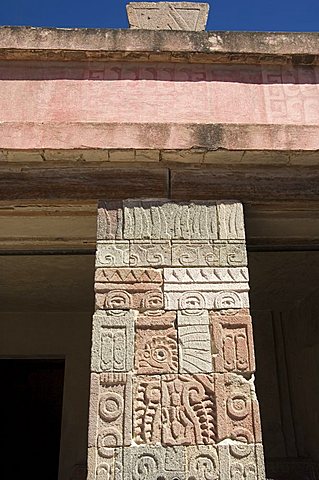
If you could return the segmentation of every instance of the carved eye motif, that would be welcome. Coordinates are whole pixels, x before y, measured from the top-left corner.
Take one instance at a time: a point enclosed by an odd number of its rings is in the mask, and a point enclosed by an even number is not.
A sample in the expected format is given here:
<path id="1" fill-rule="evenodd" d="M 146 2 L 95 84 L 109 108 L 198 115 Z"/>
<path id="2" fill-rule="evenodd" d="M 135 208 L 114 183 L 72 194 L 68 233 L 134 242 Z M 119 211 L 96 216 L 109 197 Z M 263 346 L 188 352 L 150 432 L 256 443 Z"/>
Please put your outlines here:
<path id="1" fill-rule="evenodd" d="M 203 296 L 198 292 L 186 292 L 181 296 L 179 302 L 181 311 L 182 310 L 197 310 L 204 309 L 205 307 L 205 301 Z"/>
<path id="2" fill-rule="evenodd" d="M 130 297 L 128 293 L 124 291 L 118 290 L 116 290 L 109 293 L 106 299 L 106 307 L 113 310 L 127 309 L 130 308 Z"/>
<path id="3" fill-rule="evenodd" d="M 240 296 L 235 292 L 229 291 L 231 292 L 222 292 L 217 295 L 215 299 L 215 308 L 217 309 L 238 308 L 242 308 L 242 302 Z"/>
<path id="4" fill-rule="evenodd" d="M 145 295 L 143 299 L 142 306 L 145 310 L 159 310 L 164 307 L 163 306 L 163 295 L 161 291 L 150 291 L 145 293 Z"/>

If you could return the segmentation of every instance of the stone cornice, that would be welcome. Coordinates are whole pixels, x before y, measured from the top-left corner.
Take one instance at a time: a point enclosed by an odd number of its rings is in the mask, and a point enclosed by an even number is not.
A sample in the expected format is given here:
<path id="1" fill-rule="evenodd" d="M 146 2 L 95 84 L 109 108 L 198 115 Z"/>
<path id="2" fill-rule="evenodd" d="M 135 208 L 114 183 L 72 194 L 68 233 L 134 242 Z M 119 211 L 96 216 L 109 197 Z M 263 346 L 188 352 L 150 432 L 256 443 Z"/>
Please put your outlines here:
<path id="1" fill-rule="evenodd" d="M 203 32 L 162 31 L 107 29 L 71 29 L 20 27 L 5 26 L 0 28 L 0 60 L 37 60 L 50 61 L 114 60 L 137 61 L 167 61 L 177 62 L 184 61 L 198 63 L 223 63 L 250 64 L 254 63 L 275 64 L 314 65 L 319 63 L 319 33 L 305 33 L 233 32 L 219 31 Z"/>

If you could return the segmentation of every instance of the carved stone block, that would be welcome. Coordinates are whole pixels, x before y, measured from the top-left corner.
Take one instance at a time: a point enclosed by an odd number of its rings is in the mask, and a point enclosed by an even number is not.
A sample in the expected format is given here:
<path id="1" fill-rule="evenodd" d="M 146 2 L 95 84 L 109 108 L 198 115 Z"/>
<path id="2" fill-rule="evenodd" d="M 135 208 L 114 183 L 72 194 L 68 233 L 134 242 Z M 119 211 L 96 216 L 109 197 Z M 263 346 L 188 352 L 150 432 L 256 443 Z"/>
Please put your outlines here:
<path id="1" fill-rule="evenodd" d="M 129 284 L 119 286 L 115 284 L 102 283 L 100 282 L 95 284 L 96 297 L 96 304 L 97 308 L 105 310 L 127 310 L 132 309 L 142 311 L 140 312 L 151 310 L 157 311 L 164 308 L 164 301 L 162 289 L 156 284 L 136 284 L 133 286 Z"/>
<path id="2" fill-rule="evenodd" d="M 264 462 L 262 445 L 246 444 L 239 444 L 238 442 L 234 442 L 234 444 L 228 445 L 219 445 L 218 450 L 220 466 L 220 475 L 219 480 L 265 480 Z"/>
<path id="3" fill-rule="evenodd" d="M 226 438 L 247 443 L 257 443 L 261 442 L 261 430 L 259 408 L 254 388 L 253 379 L 247 380 L 240 375 L 232 374 L 216 374 L 215 380 L 216 384 L 217 413 L 218 423 L 218 437 L 219 441 L 226 439 Z"/>
<path id="4" fill-rule="evenodd" d="M 249 279 L 248 268 L 244 267 L 228 267 L 212 268 L 208 267 L 198 268 L 194 267 L 192 268 L 164 268 L 164 273 L 165 287 L 166 291 L 175 290 L 177 288 L 184 291 L 189 289 L 193 289 L 191 285 L 196 286 L 196 290 L 213 290 L 217 291 L 227 289 L 226 285 L 242 285 L 247 288 L 247 284 Z M 221 288 L 220 285 L 225 285 L 225 288 Z"/>
<path id="5" fill-rule="evenodd" d="M 143 446 L 128 448 L 124 448 L 124 459 L 125 471 L 124 480 L 186 480 L 186 462 L 185 447 L 165 447 L 158 445 L 156 446 Z"/>
<path id="6" fill-rule="evenodd" d="M 216 202 L 197 202 L 177 203 L 170 201 L 151 201 L 128 201 L 124 202 L 124 238 L 134 240 L 206 240 L 217 239 L 217 225 Z"/>
<path id="7" fill-rule="evenodd" d="M 137 376 L 134 378 L 133 397 L 133 437 L 136 444 L 153 444 L 161 442 L 161 380 L 159 376 L 146 376 Z"/>
<path id="8" fill-rule="evenodd" d="M 198 446 L 190 446 L 186 447 L 187 469 L 187 480 L 203 480 L 207 479 L 212 480 L 219 480 L 219 461 L 218 456 L 217 447 L 212 445 L 200 445 Z"/>
<path id="9" fill-rule="evenodd" d="M 192 290 L 184 292 L 176 291 L 165 292 L 164 299 L 165 309 L 170 310 L 187 310 L 194 309 L 198 310 L 203 309 L 209 310 L 232 309 L 240 309 L 249 307 L 249 298 L 248 291 L 238 291 L 228 290 L 216 292 L 212 291 L 201 291 Z"/>
<path id="10" fill-rule="evenodd" d="M 156 3 L 144 2 L 139 2 L 135 3 L 130 3 L 126 6 L 130 28 L 137 29 L 164 30 L 205 31 L 208 16 L 209 4 L 205 3 L 183 2 L 160 2 Z"/>
<path id="11" fill-rule="evenodd" d="M 219 239 L 228 241 L 235 240 L 245 240 L 245 236 L 244 217 L 243 208 L 242 204 L 238 202 L 228 201 L 221 202 L 217 202 L 218 228 L 218 235 Z"/>
<path id="12" fill-rule="evenodd" d="M 123 462 L 123 448 L 111 448 L 103 450 L 103 456 L 99 454 L 98 449 L 94 447 L 90 447 L 88 450 L 88 460 L 87 469 L 88 471 L 87 480 L 123 480 L 124 469 Z"/>
<path id="13" fill-rule="evenodd" d="M 212 444 L 216 442 L 217 437 L 215 388 L 214 377 L 207 375 L 173 375 L 162 375 L 162 443 L 169 446 L 180 445 Z"/>
<path id="14" fill-rule="evenodd" d="M 130 241 L 130 254 L 129 258 L 130 266 L 135 267 L 163 267 L 171 265 L 171 246 L 169 241 L 154 240 L 150 241 L 140 241 Z"/>
<path id="15" fill-rule="evenodd" d="M 118 202 L 100 201 L 98 206 L 97 229 L 97 240 L 119 240 L 123 238 L 123 213 L 122 202 Z"/>
<path id="16" fill-rule="evenodd" d="M 89 447 L 96 447 L 99 455 L 106 458 L 111 448 L 130 445 L 132 437 L 132 379 L 130 374 L 98 374 L 92 373 L 91 378 L 90 401 L 89 430 Z"/>
<path id="17" fill-rule="evenodd" d="M 177 315 L 178 323 L 179 354 L 180 364 L 180 373 L 211 373 L 213 369 L 212 366 L 212 351 L 208 312 L 204 310 L 205 311 L 190 310 L 192 311 L 179 311 Z"/>
<path id="18" fill-rule="evenodd" d="M 97 268 L 95 275 L 95 281 L 105 283 L 125 285 L 146 284 L 156 284 L 163 285 L 163 279 L 162 270 L 158 269 L 144 268 Z M 128 288 L 133 288 L 129 286 Z"/>
<path id="19" fill-rule="evenodd" d="M 133 367 L 134 345 L 134 321 L 137 312 L 131 311 L 114 311 L 106 312 L 98 311 L 94 314 L 93 321 L 92 343 L 91 358 L 91 370 L 94 372 L 126 372 L 131 371 Z"/>
<path id="20" fill-rule="evenodd" d="M 143 316 L 139 315 L 136 325 L 135 346 L 135 368 L 138 374 L 174 373 L 178 371 L 177 330 L 176 332 L 175 321 L 176 316 L 175 312 L 167 312 L 158 316 Z"/>
<path id="21" fill-rule="evenodd" d="M 245 244 L 232 242 L 226 243 L 216 243 L 195 241 L 189 242 L 172 240 L 172 266 L 177 267 L 181 266 L 184 267 L 236 267 L 247 266 L 247 256 Z"/>
<path id="22" fill-rule="evenodd" d="M 214 371 L 222 373 L 227 372 L 250 373 L 255 372 L 255 361 L 253 343 L 252 320 L 247 310 L 234 310 L 229 313 L 225 310 L 220 312 L 211 312 L 210 316 L 212 329 L 212 333 L 214 345 L 218 353 L 214 358 Z"/>
<path id="23" fill-rule="evenodd" d="M 96 263 L 96 267 L 122 267 L 129 266 L 129 241 L 109 240 L 109 241 L 97 242 Z"/>

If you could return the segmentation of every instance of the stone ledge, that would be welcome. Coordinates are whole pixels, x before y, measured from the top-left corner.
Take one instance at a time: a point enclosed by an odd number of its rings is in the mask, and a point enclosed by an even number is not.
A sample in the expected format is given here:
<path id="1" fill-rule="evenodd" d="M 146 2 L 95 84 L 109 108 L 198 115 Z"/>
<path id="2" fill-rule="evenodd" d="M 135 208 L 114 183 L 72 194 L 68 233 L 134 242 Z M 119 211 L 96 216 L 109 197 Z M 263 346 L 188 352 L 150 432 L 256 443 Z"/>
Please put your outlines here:
<path id="1" fill-rule="evenodd" d="M 36 123 L 29 122 L 0 122 L 0 150 L 83 150 L 83 152 L 93 150 L 120 150 L 124 151 L 135 150 L 165 150 L 169 151 L 190 150 L 194 152 L 223 150 L 228 151 L 242 151 L 249 150 L 253 151 L 306 152 L 317 152 L 319 148 L 319 125 L 267 124 L 226 124 L 146 123 L 59 122 Z M 125 154 L 125 162 L 130 161 L 133 156 Z M 158 158 L 156 156 L 145 160 L 150 163 Z M 117 162 L 120 156 L 116 154 L 113 158 Z M 166 155 L 166 159 L 171 160 L 173 155 Z M 242 157 L 249 162 L 249 155 Z M 205 161 L 210 162 L 209 155 Z"/>
<path id="2" fill-rule="evenodd" d="M 76 60 L 97 59 L 118 59 L 138 61 L 176 61 L 250 63 L 289 63 L 307 65 L 319 64 L 319 33 L 219 32 L 199 32 L 105 29 L 71 29 L 20 27 L 5 26 L 0 28 L 0 59 Z"/>

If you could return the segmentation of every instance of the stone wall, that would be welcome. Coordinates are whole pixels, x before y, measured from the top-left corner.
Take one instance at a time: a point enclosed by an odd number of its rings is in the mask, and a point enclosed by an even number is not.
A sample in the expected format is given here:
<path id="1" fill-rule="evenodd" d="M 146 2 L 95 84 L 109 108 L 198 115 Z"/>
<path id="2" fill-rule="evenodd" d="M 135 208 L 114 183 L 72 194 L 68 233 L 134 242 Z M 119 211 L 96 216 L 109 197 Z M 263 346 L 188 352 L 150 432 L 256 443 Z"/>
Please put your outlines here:
<path id="1" fill-rule="evenodd" d="M 200 478 L 227 480 L 264 480 L 263 456 L 259 410 L 254 388 L 253 373 L 255 368 L 248 294 L 248 274 L 242 204 L 235 202 L 200 202 L 176 203 L 169 201 L 142 201 L 102 202 L 99 207 L 95 282 L 96 312 L 93 319 L 88 468 L 88 479 L 109 480 L 196 480 Z"/>

